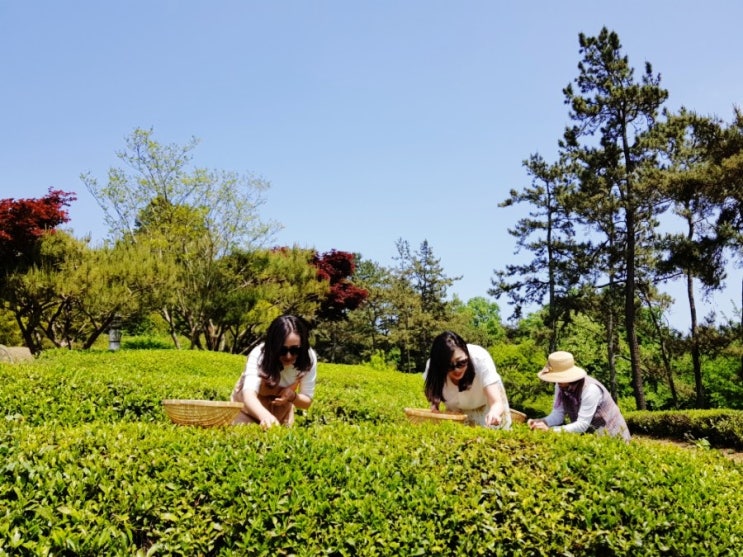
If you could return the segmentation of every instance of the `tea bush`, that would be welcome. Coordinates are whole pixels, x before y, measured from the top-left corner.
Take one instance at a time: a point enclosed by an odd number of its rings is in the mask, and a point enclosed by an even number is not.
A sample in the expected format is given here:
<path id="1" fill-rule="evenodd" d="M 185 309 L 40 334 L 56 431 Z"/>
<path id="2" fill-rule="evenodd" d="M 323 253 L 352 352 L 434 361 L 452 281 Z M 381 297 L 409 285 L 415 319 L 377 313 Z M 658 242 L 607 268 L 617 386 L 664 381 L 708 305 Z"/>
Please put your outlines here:
<path id="1" fill-rule="evenodd" d="M 631 432 L 660 437 L 666 437 L 681 440 L 698 440 L 705 439 L 714 447 L 729 448 L 743 450 L 743 410 L 718 409 L 714 410 L 699 410 L 648 412 L 634 412 L 627 414 L 626 419 Z"/>
<path id="2" fill-rule="evenodd" d="M 446 424 L 409 425 L 401 408 L 423 405 L 421 376 L 375 370 L 361 366 L 320 365 L 316 401 L 292 429 L 249 426 L 202 429 L 169 424 L 159 404 L 162 398 L 227 398 L 244 365 L 244 357 L 168 350 L 147 352 L 53 353 L 29 365 L 0 365 L 0 404 L 4 414 L 0 428 L 0 555 L 679 555 L 734 555 L 743 551 L 743 523 L 738 519 L 743 481 L 740 467 L 717 453 L 618 441 L 607 437 L 544 434 L 519 426 L 508 432 Z"/>

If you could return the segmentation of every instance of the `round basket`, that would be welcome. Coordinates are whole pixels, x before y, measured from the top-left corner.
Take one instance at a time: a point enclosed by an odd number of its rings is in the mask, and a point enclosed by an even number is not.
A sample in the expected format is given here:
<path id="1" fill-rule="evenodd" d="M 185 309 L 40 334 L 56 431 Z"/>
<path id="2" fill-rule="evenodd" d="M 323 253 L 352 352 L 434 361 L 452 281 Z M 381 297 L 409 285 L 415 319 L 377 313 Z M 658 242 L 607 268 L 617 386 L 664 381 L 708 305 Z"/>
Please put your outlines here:
<path id="1" fill-rule="evenodd" d="M 243 403 L 226 401 L 194 400 L 187 400 L 175 399 L 162 401 L 165 412 L 174 424 L 207 427 L 212 427 L 230 424 L 241 410 Z"/>
<path id="2" fill-rule="evenodd" d="M 466 414 L 454 412 L 434 412 L 428 409 L 405 408 L 404 411 L 408 419 L 412 423 L 422 423 L 429 422 L 434 423 L 449 422 L 466 423 L 467 419 L 468 419 Z"/>
<path id="3" fill-rule="evenodd" d="M 510 410 L 512 423 L 525 423 L 527 420 L 527 415 L 524 413 L 517 410 L 511 408 Z"/>

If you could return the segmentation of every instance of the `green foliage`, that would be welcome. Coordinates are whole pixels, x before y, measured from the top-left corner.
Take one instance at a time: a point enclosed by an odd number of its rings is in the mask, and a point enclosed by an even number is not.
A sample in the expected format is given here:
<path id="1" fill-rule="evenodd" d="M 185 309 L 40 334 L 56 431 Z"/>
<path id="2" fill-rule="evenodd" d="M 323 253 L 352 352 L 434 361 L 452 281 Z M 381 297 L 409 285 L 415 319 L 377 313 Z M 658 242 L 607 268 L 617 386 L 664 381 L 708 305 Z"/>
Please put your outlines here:
<path id="1" fill-rule="evenodd" d="M 363 364 L 377 371 L 395 371 L 397 368 L 397 361 L 394 357 L 388 356 L 383 350 L 376 350 L 371 356 L 369 361 Z"/>
<path id="2" fill-rule="evenodd" d="M 21 345 L 23 341 L 13 314 L 9 311 L 0 307 L 0 344 L 7 346 L 14 346 Z"/>
<path id="3" fill-rule="evenodd" d="M 594 436 L 546 435 L 518 426 L 508 432 L 446 424 L 409 426 L 401 409 L 424 404 L 420 376 L 356 366 L 320 364 L 316 401 L 292 429 L 249 426 L 202 429 L 175 426 L 167 421 L 160 407 L 160 398 L 226 398 L 245 361 L 240 356 L 190 351 L 121 351 L 114 353 L 52 351 L 29 365 L 0 365 L 2 419 L 0 423 L 0 555 L 534 555 L 722 555 L 743 547 L 743 526 L 738 517 L 743 480 L 739 467 L 712 450 L 695 451 Z"/>
<path id="4" fill-rule="evenodd" d="M 689 410 L 684 412 L 674 411 L 652 412 L 632 412 L 625 415 L 628 426 L 632 432 L 659 437 L 668 437 L 681 440 L 697 440 L 706 439 L 713 447 L 725 447 L 743 450 L 743 411 L 733 410 Z"/>
<path id="5" fill-rule="evenodd" d="M 59 350 L 43 352 L 36 365 L 0 365 L 0 382 L 5 386 L 0 393 L 0 405 L 5 415 L 14 415 L 31 425 L 51 423 L 67 426 L 91 422 L 146 421 L 164 421 L 160 402 L 167 398 L 227 399 L 244 364 L 242 357 L 198 352 L 183 353 L 172 350 L 151 351 L 83 352 Z"/>
<path id="6" fill-rule="evenodd" d="M 743 375 L 740 371 L 743 361 L 740 356 L 728 355 L 723 354 L 705 361 L 705 390 L 711 408 L 733 408 L 743 410 Z"/>
<path id="7" fill-rule="evenodd" d="M 277 229 L 276 223 L 263 223 L 257 211 L 264 202 L 263 193 L 269 185 L 262 180 L 229 171 L 209 170 L 192 166 L 192 153 L 198 142 L 195 138 L 184 145 L 165 145 L 155 140 L 153 130 L 135 129 L 126 139 L 126 148 L 116 154 L 123 166 L 109 169 L 107 185 L 102 185 L 90 174 L 82 175 L 83 182 L 102 208 L 112 237 L 116 242 L 143 246 L 166 264 L 174 264 L 176 269 L 166 275 L 178 283 L 172 288 L 159 290 L 163 298 L 147 309 L 158 309 L 169 326 L 169 332 L 177 344 L 179 335 L 185 335 L 195 347 L 219 350 L 234 348 L 236 337 L 246 332 L 241 323 L 225 322 L 221 319 L 235 292 L 244 299 L 243 279 L 252 277 L 253 268 L 230 268 L 228 256 L 240 250 L 258 250 Z M 288 279 L 290 290 L 298 286 Z M 287 309 L 281 306 L 278 313 Z"/>
<path id="8" fill-rule="evenodd" d="M 446 328 L 453 331 L 457 331 L 467 342 L 487 347 L 506 341 L 506 330 L 502 322 L 499 305 L 482 297 L 474 297 L 463 304 L 456 296 L 450 303 L 452 314 Z"/>
<path id="9" fill-rule="evenodd" d="M 400 238 L 396 243 L 398 254 L 395 258 L 398 266 L 392 271 L 388 299 L 393 309 L 391 313 L 393 326 L 390 331 L 390 339 L 401 351 L 401 370 L 412 373 L 420 372 L 424 369 L 430 347 L 434 337 L 446 327 L 451 316 L 451 305 L 446 301 L 447 289 L 458 279 L 446 276 L 438 258 L 434 256 L 433 249 L 427 240 L 423 241 L 417 251 L 412 252 L 407 241 Z"/>
<path id="10" fill-rule="evenodd" d="M 100 185 L 95 177 L 88 173 L 81 176 L 82 181 L 104 211 L 106 222 L 114 239 L 127 238 L 135 232 L 160 238 L 165 235 L 174 240 L 187 242 L 199 235 L 207 234 L 217 255 L 223 255 L 236 247 L 245 247 L 270 235 L 276 225 L 262 223 L 257 217 L 257 209 L 264 203 L 263 192 L 269 187 L 265 181 L 231 171 L 216 171 L 192 166 L 193 152 L 199 141 L 194 137 L 185 144 L 163 144 L 156 140 L 152 129 L 135 128 L 125 139 L 126 148 L 116 153 L 123 166 L 109 168 L 107 185 Z"/>
<path id="11" fill-rule="evenodd" d="M 168 339 L 158 337 L 139 335 L 140 336 L 128 337 L 123 338 L 121 342 L 121 348 L 125 350 L 153 350 L 174 349 L 173 343 Z"/>
<path id="12" fill-rule="evenodd" d="M 524 409 L 529 402 L 552 392 L 551 386 L 537 378 L 537 372 L 543 368 L 547 358 L 536 348 L 530 339 L 517 344 L 499 344 L 489 349 L 491 355 L 503 380 L 510 405 L 517 409 Z"/>
<path id="13" fill-rule="evenodd" d="M 145 312 L 162 301 L 163 293 L 169 291 L 174 267 L 154 256 L 146 246 L 119 243 L 112 247 L 90 248 L 85 241 L 75 239 L 64 232 L 43 236 L 39 243 L 39 264 L 23 272 L 8 277 L 8 305 L 20 324 L 26 344 L 34 353 L 42 349 L 42 336 L 56 347 L 90 348 L 99 336 L 106 331 L 117 314 L 125 319 Z"/>

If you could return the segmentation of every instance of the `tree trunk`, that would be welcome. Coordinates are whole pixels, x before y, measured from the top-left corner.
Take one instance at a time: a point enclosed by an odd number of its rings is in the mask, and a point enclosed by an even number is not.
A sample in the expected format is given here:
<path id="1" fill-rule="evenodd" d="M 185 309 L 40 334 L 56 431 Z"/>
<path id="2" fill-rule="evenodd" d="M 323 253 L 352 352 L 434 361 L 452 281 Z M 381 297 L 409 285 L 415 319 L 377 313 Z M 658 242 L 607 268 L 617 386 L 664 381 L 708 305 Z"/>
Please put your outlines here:
<path id="1" fill-rule="evenodd" d="M 32 353 L 32 354 L 37 355 L 41 352 L 41 341 L 35 331 L 38 324 L 34 322 L 33 324 L 29 318 L 30 326 L 25 326 L 20 313 L 23 310 L 13 311 L 13 312 L 20 331 L 26 345 Z"/>
<path id="2" fill-rule="evenodd" d="M 703 384 L 702 379 L 701 362 L 701 358 L 699 346 L 697 314 L 695 304 L 695 299 L 693 289 L 693 278 L 691 274 L 687 272 L 687 294 L 689 302 L 691 325 L 691 350 L 694 376 L 695 380 L 696 406 L 699 408 L 704 408 L 706 404 Z"/>
<path id="3" fill-rule="evenodd" d="M 632 383 L 637 410 L 646 410 L 646 404 L 640 362 L 639 349 L 636 330 L 635 281 L 635 258 L 636 252 L 635 223 L 635 214 L 631 183 L 628 179 L 627 186 L 626 225 L 627 229 L 626 264 L 625 305 L 625 321 L 627 340 L 630 356 Z"/>
<path id="4" fill-rule="evenodd" d="M 160 311 L 162 316 L 168 325 L 169 334 L 174 343 L 176 349 L 180 350 L 181 348 L 177 333 L 175 326 L 174 320 L 172 316 L 167 307 L 163 307 Z"/>
<path id="5" fill-rule="evenodd" d="M 671 392 L 673 407 L 678 409 L 678 395 L 676 390 L 671 361 L 660 324 L 656 314 L 653 310 L 649 295 L 645 289 L 643 289 L 643 296 L 647 304 L 652 322 L 658 336 L 658 341 L 661 352 L 661 357 L 663 361 L 664 368 L 669 388 Z"/>
<path id="6" fill-rule="evenodd" d="M 614 319 L 612 311 L 607 313 L 605 328 L 606 328 L 607 358 L 609 368 L 610 382 L 610 390 L 612 398 L 616 401 L 618 394 L 616 375 L 615 358 L 616 360 L 614 337 Z"/>

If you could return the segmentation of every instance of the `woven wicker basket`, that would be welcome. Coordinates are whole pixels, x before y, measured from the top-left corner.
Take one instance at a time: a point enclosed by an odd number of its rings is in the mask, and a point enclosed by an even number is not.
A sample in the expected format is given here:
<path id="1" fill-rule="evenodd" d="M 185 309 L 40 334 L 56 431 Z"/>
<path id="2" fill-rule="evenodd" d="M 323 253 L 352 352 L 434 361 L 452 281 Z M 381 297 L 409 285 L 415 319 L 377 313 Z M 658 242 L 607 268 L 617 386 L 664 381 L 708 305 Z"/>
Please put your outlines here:
<path id="1" fill-rule="evenodd" d="M 527 419 L 527 415 L 522 412 L 518 411 L 519 410 L 510 409 L 512 423 L 525 423 Z"/>
<path id="2" fill-rule="evenodd" d="M 449 422 L 466 423 L 468 419 L 466 414 L 454 412 L 433 412 L 427 409 L 404 408 L 404 410 L 406 415 L 411 423 L 422 423 L 426 422 L 439 423 L 449 421 Z"/>
<path id="3" fill-rule="evenodd" d="M 468 423 L 468 418 L 466 414 L 451 412 L 443 412 L 435 413 L 427 409 L 421 409 L 405 408 L 405 412 L 410 422 L 415 423 L 453 421 L 455 422 Z M 526 423 L 527 415 L 517 410 L 510 409 L 512 423 Z"/>
<path id="4" fill-rule="evenodd" d="M 165 412 L 174 423 L 181 425 L 187 425 L 205 427 L 212 427 L 230 424 L 244 405 L 239 402 L 200 400 L 188 400 L 174 399 L 162 401 Z"/>

